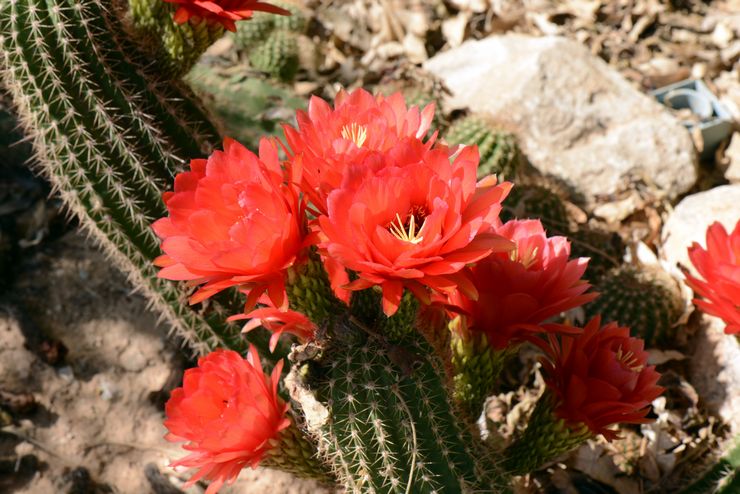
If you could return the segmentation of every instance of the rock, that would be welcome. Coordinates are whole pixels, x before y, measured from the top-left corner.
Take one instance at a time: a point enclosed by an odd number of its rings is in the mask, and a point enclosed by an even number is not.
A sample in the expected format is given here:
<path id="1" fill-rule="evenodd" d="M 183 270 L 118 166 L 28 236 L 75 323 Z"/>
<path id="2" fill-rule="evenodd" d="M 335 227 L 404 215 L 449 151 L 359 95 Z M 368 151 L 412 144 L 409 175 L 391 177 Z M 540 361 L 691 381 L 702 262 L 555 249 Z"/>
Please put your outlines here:
<path id="1" fill-rule="evenodd" d="M 711 223 L 718 221 L 722 223 L 726 229 L 731 230 L 740 218 L 740 184 L 716 187 L 707 191 L 688 196 L 679 203 L 665 223 L 662 232 L 662 242 L 661 257 L 674 267 L 677 263 L 692 269 L 688 256 L 687 249 L 695 240 L 705 247 L 705 236 L 706 230 Z"/>
<path id="2" fill-rule="evenodd" d="M 740 133 L 735 133 L 732 138 L 728 147 L 725 151 L 725 155 L 728 161 L 728 166 L 724 173 L 725 178 L 731 183 L 740 183 Z"/>
<path id="3" fill-rule="evenodd" d="M 709 409 L 720 416 L 729 426 L 733 434 L 740 433 L 740 371 L 740 344 L 737 338 L 724 333 L 724 322 L 717 318 L 711 316 L 703 315 L 700 330 L 694 342 L 694 353 L 690 360 L 689 379 Z"/>
<path id="4" fill-rule="evenodd" d="M 694 353 L 691 358 L 690 379 L 692 383 L 710 409 L 719 414 L 730 426 L 734 434 L 740 432 L 740 416 L 737 412 L 740 408 L 740 346 L 738 339 L 723 333 L 724 323 L 716 317 L 703 315 L 699 330 L 692 346 Z M 671 267 L 679 264 L 693 270 L 686 249 L 695 241 L 706 247 L 705 236 L 707 227 L 716 220 L 720 222 L 728 229 L 732 229 L 740 217 L 740 184 L 717 187 L 707 191 L 689 196 L 680 202 L 666 222 L 662 233 L 663 241 L 661 255 Z"/>
<path id="5" fill-rule="evenodd" d="M 559 177 L 583 195 L 588 207 L 620 198 L 638 182 L 652 185 L 672 199 L 687 191 L 696 181 L 696 154 L 688 131 L 665 109 L 652 98 L 636 90 L 619 74 L 601 60 L 591 55 L 586 47 L 561 37 L 532 37 L 514 34 L 467 41 L 459 47 L 439 54 L 424 63 L 424 68 L 441 78 L 453 94 L 449 102 L 452 107 L 469 107 L 477 111 L 488 112 L 503 124 L 511 126 L 517 133 L 527 157 L 542 172 Z"/>

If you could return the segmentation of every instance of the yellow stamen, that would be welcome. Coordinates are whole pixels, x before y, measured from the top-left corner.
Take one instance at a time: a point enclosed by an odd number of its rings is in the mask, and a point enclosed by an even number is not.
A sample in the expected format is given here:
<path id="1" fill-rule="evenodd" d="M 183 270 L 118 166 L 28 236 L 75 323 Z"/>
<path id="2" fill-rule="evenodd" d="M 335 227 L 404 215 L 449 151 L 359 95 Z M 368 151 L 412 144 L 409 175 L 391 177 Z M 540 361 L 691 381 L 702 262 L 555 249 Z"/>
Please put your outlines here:
<path id="1" fill-rule="evenodd" d="M 520 259 L 520 251 L 518 247 L 515 247 L 509 254 L 510 260 L 514 262 L 518 262 L 523 265 L 526 270 L 536 262 L 537 258 L 538 247 L 536 247 L 529 252 L 525 252 Z"/>
<path id="2" fill-rule="evenodd" d="M 391 233 L 400 240 L 414 244 L 420 243 L 423 239 L 421 233 L 426 222 L 426 218 L 417 232 L 415 215 L 411 214 L 409 217 L 408 228 L 398 213 L 396 215 L 396 221 L 391 223 L 388 228 Z"/>
<path id="3" fill-rule="evenodd" d="M 637 356 L 631 351 L 624 352 L 620 344 L 616 354 L 617 360 L 624 364 L 627 368 L 634 372 L 639 372 L 643 369 L 643 365 L 640 365 Z"/>
<path id="4" fill-rule="evenodd" d="M 354 142 L 358 147 L 362 147 L 362 146 L 367 138 L 367 128 L 356 123 L 352 123 L 348 125 L 345 125 L 342 129 L 341 134 L 344 139 L 350 140 Z"/>

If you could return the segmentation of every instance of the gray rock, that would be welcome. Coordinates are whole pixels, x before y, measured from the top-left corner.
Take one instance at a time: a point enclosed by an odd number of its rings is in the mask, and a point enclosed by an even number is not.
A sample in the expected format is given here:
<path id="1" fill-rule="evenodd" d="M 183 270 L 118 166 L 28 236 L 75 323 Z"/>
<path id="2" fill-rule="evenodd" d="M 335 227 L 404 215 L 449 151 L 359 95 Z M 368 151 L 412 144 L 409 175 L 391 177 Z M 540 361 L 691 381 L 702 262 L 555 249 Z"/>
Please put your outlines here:
<path id="1" fill-rule="evenodd" d="M 706 404 L 729 424 L 734 433 L 740 432 L 740 380 L 740 345 L 737 338 L 723 333 L 724 324 L 720 319 L 703 314 L 699 330 L 692 346 L 694 353 L 691 358 L 690 377 L 692 383 Z M 715 221 L 720 221 L 729 231 L 740 218 L 740 184 L 722 186 L 689 196 L 679 203 L 666 222 L 662 233 L 663 241 L 661 256 L 672 266 L 679 264 L 693 270 L 688 255 L 688 247 L 695 241 L 706 247 L 705 235 L 707 227 Z"/>
<path id="2" fill-rule="evenodd" d="M 559 37 L 534 37 L 511 34 L 464 42 L 460 47 L 438 54 L 424 64 L 425 68 L 442 79 L 453 93 L 449 103 L 454 108 L 468 107 L 475 111 L 490 113 L 496 120 L 511 127 L 518 135 L 527 157 L 541 172 L 559 177 L 584 196 L 588 206 L 623 198 L 637 181 L 654 186 L 671 199 L 688 190 L 696 181 L 696 154 L 688 131 L 654 99 L 636 90 L 620 75 L 578 43 Z"/>

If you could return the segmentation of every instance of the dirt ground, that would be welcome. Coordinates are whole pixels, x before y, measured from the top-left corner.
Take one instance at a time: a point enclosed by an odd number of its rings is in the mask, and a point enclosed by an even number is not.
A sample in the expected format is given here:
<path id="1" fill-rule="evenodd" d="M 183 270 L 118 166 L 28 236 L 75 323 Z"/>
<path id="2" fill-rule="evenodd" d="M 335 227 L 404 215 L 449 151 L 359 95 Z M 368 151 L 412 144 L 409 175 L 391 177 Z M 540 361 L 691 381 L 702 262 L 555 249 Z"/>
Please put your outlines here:
<path id="1" fill-rule="evenodd" d="M 187 476 L 168 467 L 169 460 L 180 457 L 184 451 L 164 440 L 163 405 L 170 390 L 177 386 L 185 367 L 190 365 L 146 306 L 144 299 L 133 292 L 125 279 L 90 243 L 73 229 L 21 261 L 20 274 L 0 302 L 0 401 L 12 410 L 15 423 L 10 424 L 7 415 L 0 436 L 0 492 L 27 494 L 66 493 L 148 493 L 167 494 L 204 492 L 202 485 L 181 489 Z M 271 470 L 244 470 L 236 486 L 220 491 L 226 493 L 329 493 L 313 482 L 295 480 L 292 476 Z"/>

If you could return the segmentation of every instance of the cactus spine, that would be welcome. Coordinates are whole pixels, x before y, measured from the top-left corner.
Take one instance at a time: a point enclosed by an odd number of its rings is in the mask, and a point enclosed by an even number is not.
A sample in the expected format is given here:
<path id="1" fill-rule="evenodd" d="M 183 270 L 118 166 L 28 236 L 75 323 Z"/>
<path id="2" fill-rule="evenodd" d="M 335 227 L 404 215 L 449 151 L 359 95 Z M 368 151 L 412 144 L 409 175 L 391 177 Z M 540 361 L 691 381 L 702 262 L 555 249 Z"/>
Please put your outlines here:
<path id="1" fill-rule="evenodd" d="M 645 340 L 646 346 L 665 345 L 671 343 L 675 336 L 675 323 L 682 313 L 683 303 L 679 288 L 670 275 L 655 267 L 626 265 L 608 271 L 596 285 L 600 296 L 584 308 L 588 319 L 600 313 L 605 322 L 611 320 L 630 327 L 632 334 Z"/>
<path id="2" fill-rule="evenodd" d="M 506 448 L 504 466 L 512 475 L 522 475 L 533 471 L 563 454 L 572 450 L 593 435 L 585 424 L 572 425 L 555 416 L 553 409 L 553 396 L 546 392 L 539 399 L 524 431 L 513 443 Z"/>
<path id="3" fill-rule="evenodd" d="M 448 394 L 438 361 L 425 343 L 399 348 L 372 338 L 355 345 L 325 348 L 315 373 L 317 378 L 309 383 L 316 390 L 320 413 L 304 396 L 296 398 L 304 406 L 310 430 L 318 440 L 320 450 L 350 492 L 416 493 L 447 492 L 502 492 L 500 472 L 482 450 L 480 442 L 456 415 L 456 410 L 448 400 Z"/>
<path id="4" fill-rule="evenodd" d="M 143 36 L 146 42 L 143 46 L 147 47 L 154 46 L 154 57 L 163 56 L 165 69 L 174 77 L 179 77 L 187 73 L 206 49 L 223 35 L 224 29 L 221 24 L 204 22 L 179 24 L 175 22 L 173 17 L 177 8 L 175 4 L 167 3 L 162 0 L 129 0 L 129 13 L 134 30 L 138 36 Z"/>
<path id="5" fill-rule="evenodd" d="M 207 313 L 196 313 L 187 305 L 186 296 L 176 285 L 158 278 L 152 260 L 159 255 L 159 242 L 150 227 L 151 221 L 166 214 L 161 195 L 187 159 L 207 153 L 218 139 L 217 132 L 187 90 L 180 86 L 159 79 L 147 65 L 147 61 L 112 19 L 112 14 L 97 0 L 59 0 L 55 2 L 35 0 L 3 0 L 0 4 L 0 67 L 23 128 L 32 139 L 40 169 L 49 179 L 70 210 L 80 218 L 80 223 L 122 269 L 194 351 L 201 354 L 216 346 L 245 350 L 246 341 L 235 327 L 223 322 L 228 315 L 221 305 L 212 303 Z M 264 334 L 258 334 L 254 342 L 266 349 Z"/>
<path id="6" fill-rule="evenodd" d="M 279 16 L 263 13 L 255 13 L 249 22 L 240 23 L 234 36 L 236 46 L 245 52 L 249 60 L 250 65 L 255 69 L 279 80 L 288 81 L 293 79 L 299 67 L 299 36 L 306 30 L 307 22 L 305 14 L 294 4 L 282 2 L 273 2 L 277 5 L 291 12 L 291 16 Z"/>
<path id="7" fill-rule="evenodd" d="M 740 491 L 740 436 L 735 436 L 732 440 L 730 450 L 719 459 L 704 475 L 684 489 L 680 491 L 680 494 L 732 494 Z"/>
<path id="8" fill-rule="evenodd" d="M 478 170 L 479 178 L 488 175 L 495 174 L 501 179 L 513 179 L 520 167 L 521 154 L 514 135 L 489 123 L 486 119 L 474 114 L 458 120 L 453 123 L 445 136 L 445 140 L 452 145 L 460 144 L 469 145 L 477 145 L 480 153 L 480 162 Z"/>

